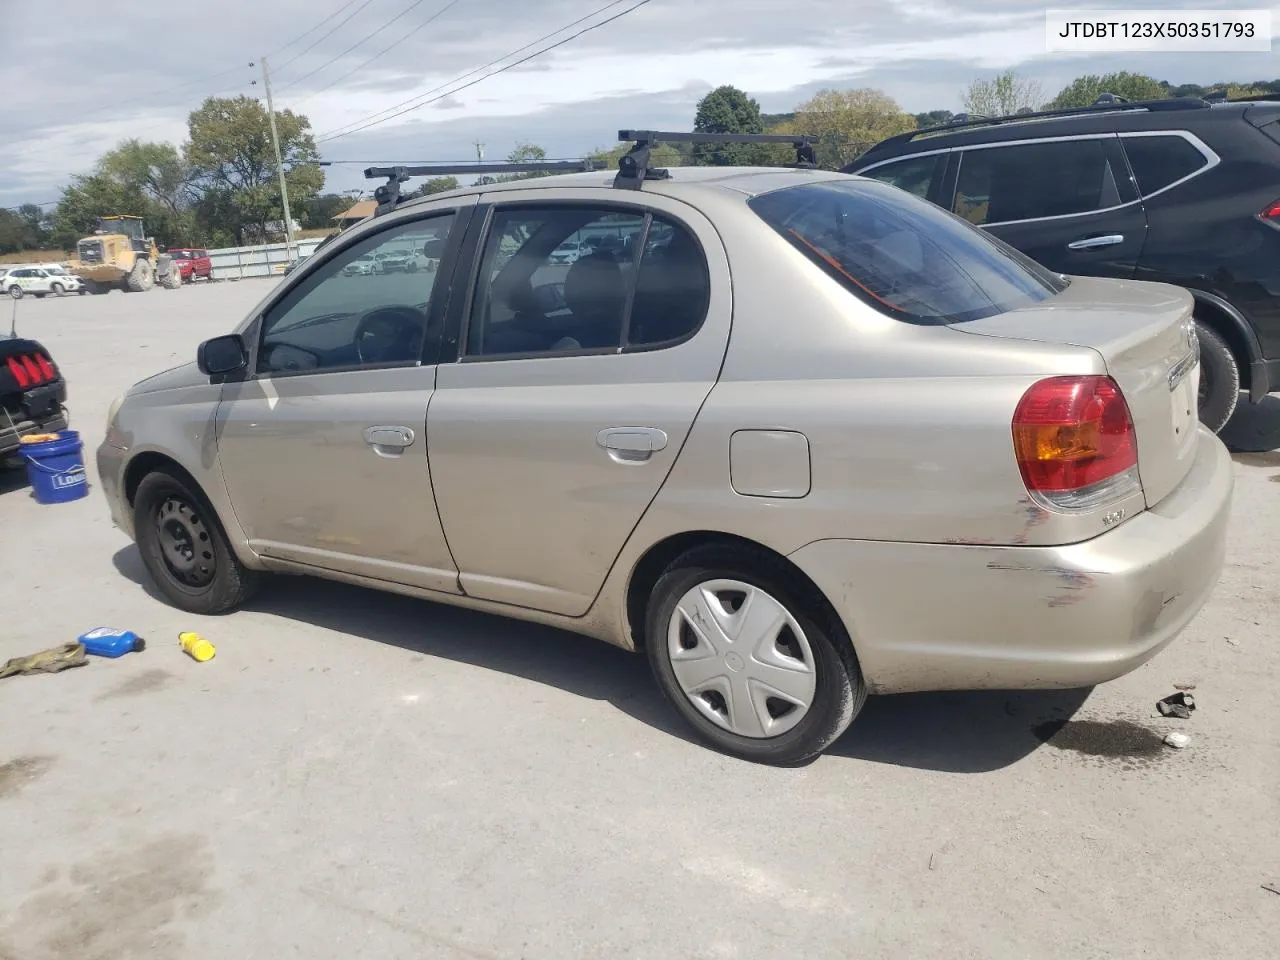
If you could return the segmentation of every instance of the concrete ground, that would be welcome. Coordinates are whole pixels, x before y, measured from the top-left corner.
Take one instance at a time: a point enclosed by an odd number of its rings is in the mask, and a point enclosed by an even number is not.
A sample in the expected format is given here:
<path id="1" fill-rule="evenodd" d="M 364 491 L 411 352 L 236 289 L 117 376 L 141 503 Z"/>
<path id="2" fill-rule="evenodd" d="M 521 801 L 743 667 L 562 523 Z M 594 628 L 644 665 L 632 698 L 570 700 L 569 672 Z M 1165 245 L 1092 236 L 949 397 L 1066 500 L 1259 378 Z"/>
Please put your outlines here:
<path id="1" fill-rule="evenodd" d="M 1138 672 L 1096 690 L 1053 694 L 954 694 L 872 699 L 852 730 L 824 757 L 802 770 L 779 770 L 734 761 L 689 743 L 638 658 L 583 638 L 407 599 L 305 580 L 280 580 L 247 610 L 216 620 L 185 616 L 154 599 L 133 546 L 111 526 L 100 489 L 74 504 L 39 507 L 17 474 L 0 479 L 0 661 L 66 641 L 99 624 L 134 629 L 151 641 L 145 652 L 57 674 L 0 680 L 0 958 L 7 960 L 194 960 L 324 958 L 929 958 L 1258 957 L 1273 954 L 1280 921 L 1280 754 L 1276 716 L 1280 616 L 1280 396 L 1231 423 L 1238 481 L 1227 569 L 1213 599 L 1177 642 Z M 276 280 L 19 303 L 18 330 L 47 343 L 69 378 L 74 424 L 95 449 L 109 400 L 141 377 L 192 358 L 199 340 L 229 330 Z M 1160 719 L 1153 704 L 1180 684 L 1194 684 L 1199 708 L 1188 722 Z M 178 652 L 176 633 L 196 628 L 217 644 L 217 659 L 200 665 Z M 1160 744 L 1174 728 L 1193 738 L 1181 752 Z"/>

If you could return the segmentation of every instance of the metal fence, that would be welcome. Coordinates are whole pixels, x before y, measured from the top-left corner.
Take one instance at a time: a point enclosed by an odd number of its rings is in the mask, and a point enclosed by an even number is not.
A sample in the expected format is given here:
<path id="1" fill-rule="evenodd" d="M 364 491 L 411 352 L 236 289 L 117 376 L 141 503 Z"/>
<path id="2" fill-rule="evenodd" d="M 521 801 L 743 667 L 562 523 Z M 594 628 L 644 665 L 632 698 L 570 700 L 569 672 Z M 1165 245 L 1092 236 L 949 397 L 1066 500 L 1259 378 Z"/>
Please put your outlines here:
<path id="1" fill-rule="evenodd" d="M 287 244 L 282 243 L 267 244 L 232 248 L 212 249 L 208 251 L 212 265 L 212 279 L 217 280 L 232 280 L 278 276 L 282 274 L 289 261 Z M 295 257 L 309 256 L 324 239 L 318 237 L 298 240 L 294 245 Z"/>

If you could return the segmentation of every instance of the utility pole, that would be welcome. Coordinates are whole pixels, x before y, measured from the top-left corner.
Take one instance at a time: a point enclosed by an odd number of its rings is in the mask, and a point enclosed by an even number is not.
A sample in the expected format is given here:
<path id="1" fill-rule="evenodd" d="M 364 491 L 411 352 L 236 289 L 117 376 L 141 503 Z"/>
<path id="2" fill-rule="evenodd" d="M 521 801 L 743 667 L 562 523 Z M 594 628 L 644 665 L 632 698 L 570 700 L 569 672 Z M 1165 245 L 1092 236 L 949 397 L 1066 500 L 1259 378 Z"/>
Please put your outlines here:
<path id="1" fill-rule="evenodd" d="M 476 148 L 477 162 L 483 162 L 483 152 L 484 144 L 475 140 L 474 144 Z"/>
<path id="2" fill-rule="evenodd" d="M 281 192 L 286 241 L 287 260 L 293 261 L 294 242 L 292 222 L 285 174 L 283 166 L 269 77 L 267 56 L 261 57 L 263 79 L 269 116 L 270 127 Z"/>

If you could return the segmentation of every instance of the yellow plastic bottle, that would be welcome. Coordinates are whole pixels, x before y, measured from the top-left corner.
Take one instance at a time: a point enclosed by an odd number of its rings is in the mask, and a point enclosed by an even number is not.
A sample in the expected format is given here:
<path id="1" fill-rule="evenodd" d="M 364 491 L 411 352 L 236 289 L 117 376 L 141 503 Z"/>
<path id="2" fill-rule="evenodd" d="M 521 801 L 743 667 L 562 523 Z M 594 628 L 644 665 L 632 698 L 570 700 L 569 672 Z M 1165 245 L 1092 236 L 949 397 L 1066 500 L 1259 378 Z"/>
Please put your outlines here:
<path id="1" fill-rule="evenodd" d="M 196 632 L 181 632 L 178 639 L 182 650 L 198 662 L 206 662 L 215 656 L 216 650 L 213 644 Z"/>

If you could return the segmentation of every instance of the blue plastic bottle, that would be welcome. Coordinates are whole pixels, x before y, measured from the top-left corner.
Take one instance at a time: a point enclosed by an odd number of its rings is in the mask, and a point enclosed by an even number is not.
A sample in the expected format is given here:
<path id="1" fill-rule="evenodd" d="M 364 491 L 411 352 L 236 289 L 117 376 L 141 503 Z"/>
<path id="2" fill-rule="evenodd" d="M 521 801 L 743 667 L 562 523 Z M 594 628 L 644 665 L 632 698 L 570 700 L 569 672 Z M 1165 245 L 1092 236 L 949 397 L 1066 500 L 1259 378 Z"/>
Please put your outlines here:
<path id="1" fill-rule="evenodd" d="M 77 639 L 83 645 L 87 654 L 115 658 L 130 652 L 145 650 L 145 640 L 131 631 L 102 627 L 85 633 Z"/>

